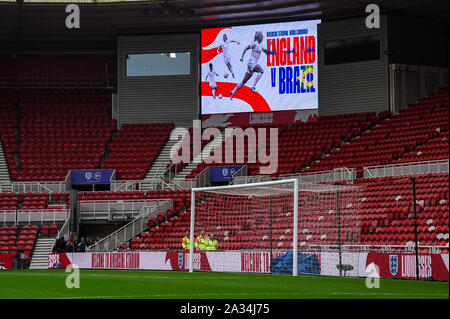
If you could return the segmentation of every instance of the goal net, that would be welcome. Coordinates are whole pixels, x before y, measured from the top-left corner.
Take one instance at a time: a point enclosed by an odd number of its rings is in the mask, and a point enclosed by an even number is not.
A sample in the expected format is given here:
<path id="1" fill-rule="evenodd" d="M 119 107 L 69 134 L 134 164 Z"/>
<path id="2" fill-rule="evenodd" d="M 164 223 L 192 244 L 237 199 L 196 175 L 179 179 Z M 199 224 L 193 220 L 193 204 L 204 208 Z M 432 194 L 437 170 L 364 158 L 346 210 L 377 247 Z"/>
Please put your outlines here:
<path id="1" fill-rule="evenodd" d="M 342 252 L 344 245 L 358 244 L 360 237 L 360 223 L 358 212 L 361 200 L 359 187 L 323 184 L 301 183 L 296 179 L 289 179 L 256 183 L 192 189 L 189 266 L 189 271 L 201 270 L 282 274 L 303 275 L 332 275 L 343 276 L 357 267 L 357 260 L 351 260 Z"/>

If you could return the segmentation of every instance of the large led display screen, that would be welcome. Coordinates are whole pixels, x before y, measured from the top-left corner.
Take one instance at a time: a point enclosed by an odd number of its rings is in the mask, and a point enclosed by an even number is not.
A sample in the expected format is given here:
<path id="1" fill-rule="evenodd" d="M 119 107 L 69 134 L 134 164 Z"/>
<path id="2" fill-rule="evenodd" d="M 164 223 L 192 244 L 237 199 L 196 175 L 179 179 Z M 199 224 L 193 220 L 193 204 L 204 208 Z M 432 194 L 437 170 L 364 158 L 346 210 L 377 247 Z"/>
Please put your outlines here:
<path id="1" fill-rule="evenodd" d="M 201 33 L 201 92 L 202 114 L 230 113 L 243 112 L 261 112 L 287 110 L 318 109 L 318 101 L 317 26 L 321 20 L 304 21 L 258 25 L 204 29 Z"/>

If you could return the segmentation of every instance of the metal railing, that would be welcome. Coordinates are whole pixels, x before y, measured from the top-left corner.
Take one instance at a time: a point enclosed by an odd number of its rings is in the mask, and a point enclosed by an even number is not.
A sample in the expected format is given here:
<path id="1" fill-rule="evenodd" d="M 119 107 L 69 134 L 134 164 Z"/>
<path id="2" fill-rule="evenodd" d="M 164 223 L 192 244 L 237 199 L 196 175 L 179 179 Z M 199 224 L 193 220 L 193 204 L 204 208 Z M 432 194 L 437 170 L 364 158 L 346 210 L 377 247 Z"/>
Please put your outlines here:
<path id="1" fill-rule="evenodd" d="M 241 176 L 247 176 L 247 165 L 243 165 L 240 169 L 233 174 L 232 175 L 232 179 L 233 179 L 231 183 L 233 183 L 234 178 Z"/>
<path id="2" fill-rule="evenodd" d="M 67 187 L 66 181 L 50 181 L 46 182 L 12 182 L 12 191 L 16 193 L 45 193 L 62 192 L 66 192 L 71 189 Z"/>
<path id="3" fill-rule="evenodd" d="M 159 176 L 160 177 L 164 179 L 168 179 L 166 180 L 170 182 L 178 175 L 178 167 L 179 163 L 174 163 L 172 162 L 170 166 L 160 175 Z M 157 177 L 159 177 L 158 176 L 154 176 Z"/>
<path id="4" fill-rule="evenodd" d="M 161 212 L 165 211 L 172 207 L 173 207 L 173 201 L 169 199 L 165 200 L 161 200 L 158 205 L 149 209 L 147 207 L 143 207 L 140 212 L 139 217 L 129 223 L 118 230 L 109 235 L 97 243 L 87 249 L 90 251 L 112 251 L 120 247 L 124 243 L 128 241 L 144 231 L 144 230 L 148 228 L 148 222 L 150 218 L 155 217 Z"/>
<path id="5" fill-rule="evenodd" d="M 79 213 L 80 219 L 96 219 L 107 220 L 130 219 L 138 216 L 143 208 L 145 207 L 149 208 L 156 207 L 163 201 L 167 201 L 167 199 L 143 199 L 141 200 L 138 199 L 134 200 L 87 200 L 79 201 Z"/>
<path id="6" fill-rule="evenodd" d="M 7 223 L 11 223 L 16 224 L 17 220 L 17 211 L 15 210 L 0 210 L 0 224 L 6 225 Z"/>
<path id="7" fill-rule="evenodd" d="M 58 239 L 62 237 L 69 237 L 70 231 L 69 233 L 69 228 L 70 222 L 69 224 L 70 218 L 68 217 L 61 228 L 57 233 L 57 235 L 54 241 L 52 248 L 52 252 L 53 252 Z"/>
<path id="8" fill-rule="evenodd" d="M 0 193 L 5 192 L 10 192 L 12 191 L 12 187 L 11 183 L 0 183 Z"/>
<path id="9" fill-rule="evenodd" d="M 69 224 L 70 218 L 67 218 L 61 229 L 59 230 L 57 234 L 57 238 L 60 238 L 62 236 L 69 236 L 70 232 L 69 230 L 70 222 Z"/>
<path id="10" fill-rule="evenodd" d="M 17 210 L 17 223 L 26 223 L 30 224 L 33 222 L 40 222 L 38 223 L 50 222 L 55 223 L 59 221 L 63 221 L 67 219 L 69 215 L 69 210 L 43 210 L 39 211 L 31 210 Z"/>
<path id="11" fill-rule="evenodd" d="M 438 173 L 449 172 L 449 159 L 442 160 L 437 160 L 420 162 L 404 163 L 393 164 L 376 166 L 364 167 L 364 178 L 369 178 L 384 177 L 406 175 L 411 175 L 433 173 Z"/>
<path id="12" fill-rule="evenodd" d="M 21 224 L 42 223 L 49 222 L 54 223 L 66 220 L 69 215 L 69 210 L 65 209 L 58 209 L 52 210 L 46 209 L 48 210 L 6 210 L 0 211 L 0 223 L 4 225 L 8 223 Z"/>
<path id="13" fill-rule="evenodd" d="M 415 245 L 341 245 L 341 252 L 371 252 L 394 253 L 415 253 Z M 339 251 L 339 245 L 304 245 L 306 246 L 299 245 L 299 251 L 306 252 L 331 252 L 334 250 Z M 428 249 L 429 253 L 437 254 L 441 253 L 442 249 L 449 249 L 449 245 L 443 246 L 434 246 L 420 245 L 419 243 L 418 248 L 421 249 Z"/>
<path id="14" fill-rule="evenodd" d="M 235 185 L 239 184 L 243 184 L 254 183 L 270 181 L 272 180 L 271 176 L 267 175 L 256 175 L 254 176 L 237 176 L 233 178 L 232 184 L 236 184 Z"/>
<path id="15" fill-rule="evenodd" d="M 274 180 L 282 180 L 291 178 L 295 178 L 299 179 L 300 183 L 312 183 L 329 182 L 333 182 L 345 180 L 350 183 L 353 183 L 356 179 L 356 169 L 343 167 L 327 171 L 321 171 L 304 173 L 284 174 L 274 178 L 268 175 L 242 176 L 234 176 L 232 184 L 241 184 L 261 182 L 269 181 Z"/>
<path id="16" fill-rule="evenodd" d="M 163 175 L 164 175 L 165 171 L 167 171 L 167 168 L 164 172 L 164 166 L 163 164 L 165 163 L 160 163 L 160 164 L 155 172 L 151 177 L 152 178 L 157 178 Z"/>
<path id="17" fill-rule="evenodd" d="M 352 168 L 343 167 L 341 168 L 336 168 L 332 170 L 324 171 L 320 171 L 303 173 L 287 174 L 281 175 L 276 179 L 298 178 L 301 183 L 310 183 L 331 182 L 342 181 L 344 180 L 352 184 L 356 179 L 356 169 Z"/>
<path id="18" fill-rule="evenodd" d="M 135 181 L 125 180 L 123 181 L 119 180 L 115 180 L 110 183 L 110 191 L 136 191 L 141 189 L 141 181 Z"/>
<path id="19" fill-rule="evenodd" d="M 14 182 L 10 184 L 13 192 L 18 193 L 48 193 L 50 194 L 54 192 L 67 192 L 70 190 L 70 186 L 67 185 L 67 181 L 58 181 L 56 182 Z M 110 182 L 110 191 L 133 191 L 141 189 L 141 181 L 127 180 L 115 180 Z M 1 193 L 3 183 L 0 186 L 0 191 Z"/>
<path id="20" fill-rule="evenodd" d="M 177 186 L 181 189 L 191 189 L 197 187 L 206 187 L 211 186 L 210 177 L 210 167 L 207 167 L 199 173 L 195 178 L 190 179 L 186 179 L 175 182 L 173 181 L 172 183 Z"/>

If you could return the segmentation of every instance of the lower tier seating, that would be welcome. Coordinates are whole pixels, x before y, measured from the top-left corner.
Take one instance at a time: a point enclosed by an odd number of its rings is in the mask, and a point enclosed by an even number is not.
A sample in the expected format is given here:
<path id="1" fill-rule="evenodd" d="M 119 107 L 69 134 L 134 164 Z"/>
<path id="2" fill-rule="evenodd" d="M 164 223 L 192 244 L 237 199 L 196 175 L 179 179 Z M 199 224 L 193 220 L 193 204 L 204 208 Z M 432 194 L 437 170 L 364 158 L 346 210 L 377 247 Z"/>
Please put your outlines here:
<path id="1" fill-rule="evenodd" d="M 364 245 L 399 245 L 404 246 L 414 241 L 414 208 L 412 200 L 412 186 L 410 176 L 366 179 L 359 180 L 356 185 L 362 187 L 363 191 L 361 195 L 359 208 L 355 210 L 348 209 L 353 215 L 351 220 L 357 227 L 357 233 L 341 238 L 343 244 Z M 267 223 L 258 223 L 258 217 L 267 218 L 267 212 L 254 212 L 248 203 L 243 202 L 227 206 L 216 202 L 200 201 L 196 205 L 197 218 L 206 219 L 210 216 L 220 216 L 220 219 L 210 218 L 207 223 L 203 223 L 203 229 L 210 235 L 214 234 L 219 240 L 219 249 L 226 250 L 255 249 L 269 249 L 272 243 L 274 249 L 287 249 L 291 247 L 292 239 L 292 218 L 288 211 L 278 208 L 285 204 L 273 202 L 272 221 L 272 236 Z M 449 246 L 449 173 L 414 175 L 416 181 L 416 208 L 419 245 L 424 246 Z M 121 247 L 122 249 L 143 250 L 181 250 L 181 240 L 190 225 L 190 210 L 163 213 L 149 222 L 149 229 Z M 300 249 L 315 245 L 337 245 L 337 236 L 324 236 L 328 227 L 336 227 L 336 220 L 327 220 L 326 216 L 320 220 L 311 220 L 306 213 L 300 220 L 299 229 L 299 237 Z"/>

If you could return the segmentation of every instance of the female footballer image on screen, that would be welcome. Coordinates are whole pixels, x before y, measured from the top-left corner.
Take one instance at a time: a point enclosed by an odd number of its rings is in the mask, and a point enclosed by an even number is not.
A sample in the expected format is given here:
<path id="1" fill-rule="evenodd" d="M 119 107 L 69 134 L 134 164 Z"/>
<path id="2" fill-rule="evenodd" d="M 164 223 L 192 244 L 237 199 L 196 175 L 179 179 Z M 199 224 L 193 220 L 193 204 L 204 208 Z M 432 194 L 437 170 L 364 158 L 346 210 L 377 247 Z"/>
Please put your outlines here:
<path id="1" fill-rule="evenodd" d="M 220 45 L 217 50 L 218 54 L 221 47 L 222 51 L 222 54 L 224 62 L 231 74 L 234 80 L 235 76 L 232 67 L 231 62 L 231 58 L 229 52 L 229 45 L 234 42 L 238 45 L 240 45 L 241 44 L 237 41 L 233 40 L 228 40 L 228 38 L 226 34 L 224 34 L 223 37 L 223 41 Z M 225 78 L 229 75 L 225 74 L 224 76 Z"/>
<path id="2" fill-rule="evenodd" d="M 216 98 L 215 94 L 217 90 L 217 85 L 215 80 L 215 76 L 220 76 L 214 71 L 213 70 L 213 65 L 211 62 L 209 65 L 210 70 L 206 76 L 206 79 L 204 80 L 208 81 L 212 91 L 212 95 L 214 99 Z M 219 99 L 220 98 L 223 96 L 219 95 Z"/>
<path id="3" fill-rule="evenodd" d="M 262 31 L 256 31 L 254 41 L 245 48 L 242 54 L 240 61 L 243 62 L 243 59 L 247 50 L 251 49 L 251 54 L 250 59 L 247 65 L 247 70 L 244 76 L 242 81 L 236 86 L 234 90 L 231 91 L 230 98 L 232 100 L 235 94 L 252 76 L 256 71 L 257 75 L 251 89 L 254 92 L 256 92 L 256 86 L 262 76 L 264 72 L 262 68 L 258 63 L 262 51 L 268 55 L 270 51 L 270 44 L 268 48 L 264 48 L 261 43 L 263 39 L 263 35 Z"/>

